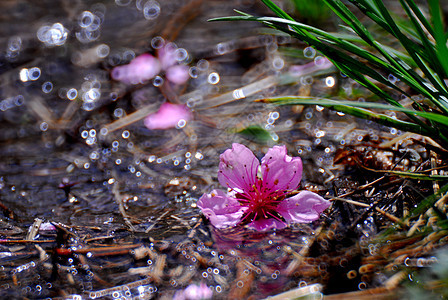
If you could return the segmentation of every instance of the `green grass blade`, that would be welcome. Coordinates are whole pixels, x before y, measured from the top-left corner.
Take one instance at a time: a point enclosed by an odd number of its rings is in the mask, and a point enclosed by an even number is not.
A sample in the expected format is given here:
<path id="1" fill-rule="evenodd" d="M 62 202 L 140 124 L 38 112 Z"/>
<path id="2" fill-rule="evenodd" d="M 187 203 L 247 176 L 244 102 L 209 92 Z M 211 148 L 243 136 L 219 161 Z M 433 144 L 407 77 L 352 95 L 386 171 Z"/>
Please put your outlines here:
<path id="1" fill-rule="evenodd" d="M 267 98 L 264 101 L 282 105 L 286 104 L 290 105 L 293 104 L 312 105 L 331 106 L 335 104 L 335 103 L 348 106 L 384 110 L 388 110 L 401 112 L 416 115 L 443 125 L 448 125 L 448 116 L 440 114 L 413 110 L 401 107 L 392 106 L 387 104 L 383 104 L 374 102 L 361 102 L 351 101 L 335 100 L 320 98 L 313 97 L 313 98 L 308 97 L 290 96 L 284 96 L 280 97 Z"/>
<path id="2" fill-rule="evenodd" d="M 431 20 L 433 24 L 434 36 L 436 42 L 437 56 L 443 68 L 445 77 L 448 72 L 448 49 L 446 45 L 447 41 L 444 30 L 444 25 L 441 16 L 442 14 L 440 6 L 440 0 L 428 0 L 429 8 L 430 12 Z"/>

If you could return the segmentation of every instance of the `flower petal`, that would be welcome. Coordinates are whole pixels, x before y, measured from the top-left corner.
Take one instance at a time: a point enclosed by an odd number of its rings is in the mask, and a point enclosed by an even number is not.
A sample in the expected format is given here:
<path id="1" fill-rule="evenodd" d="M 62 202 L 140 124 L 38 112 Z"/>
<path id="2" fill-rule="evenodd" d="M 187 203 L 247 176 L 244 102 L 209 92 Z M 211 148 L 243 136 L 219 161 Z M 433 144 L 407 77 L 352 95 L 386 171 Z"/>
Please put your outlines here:
<path id="1" fill-rule="evenodd" d="M 285 220 L 289 223 L 308 223 L 317 220 L 322 212 L 326 209 L 331 205 L 330 201 L 326 200 L 317 194 L 309 191 L 301 191 L 300 193 L 284 200 L 279 204 L 277 208 L 277 212 L 281 214 Z"/>
<path id="2" fill-rule="evenodd" d="M 249 228 L 254 229 L 258 231 L 264 231 L 272 229 L 282 229 L 288 226 L 287 225 L 287 224 L 272 218 L 270 219 L 262 219 L 255 221 L 251 222 L 248 226 Z"/>
<path id="3" fill-rule="evenodd" d="M 234 189 L 235 188 L 239 189 L 239 192 L 249 192 L 255 184 L 257 180 L 257 173 L 259 165 L 259 161 L 255 156 L 250 149 L 241 144 L 234 143 L 231 149 L 227 149 L 224 153 L 220 155 L 220 160 L 218 178 L 219 182 L 224 186 Z"/>
<path id="4" fill-rule="evenodd" d="M 190 111 L 186 106 L 173 104 L 167 102 L 162 104 L 157 112 L 149 115 L 144 119 L 145 126 L 149 129 L 166 129 L 176 127 L 181 119 L 186 121 L 191 120 L 192 116 Z"/>
<path id="5" fill-rule="evenodd" d="M 190 76 L 189 73 L 189 69 L 187 66 L 183 65 L 176 65 L 171 67 L 166 70 L 166 78 L 171 82 L 175 84 L 183 84 L 187 82 Z"/>
<path id="6" fill-rule="evenodd" d="M 223 191 L 219 190 L 214 190 L 209 194 L 204 194 L 197 202 L 197 206 L 201 209 L 203 214 L 209 219 L 213 226 L 217 228 L 224 228 L 234 226 L 238 224 L 244 212 L 247 208 L 241 206 L 237 200 L 233 198 L 227 196 Z"/>
<path id="7" fill-rule="evenodd" d="M 273 191 L 280 191 L 295 190 L 298 186 L 302 176 L 302 163 L 300 157 L 292 157 L 287 154 L 286 146 L 275 146 L 269 149 L 265 156 L 262 158 L 261 167 L 263 182 L 263 186 Z"/>
<path id="8" fill-rule="evenodd" d="M 168 43 L 159 49 L 157 55 L 161 63 L 162 69 L 166 70 L 170 67 L 177 63 L 176 54 L 177 46 L 173 43 Z"/>

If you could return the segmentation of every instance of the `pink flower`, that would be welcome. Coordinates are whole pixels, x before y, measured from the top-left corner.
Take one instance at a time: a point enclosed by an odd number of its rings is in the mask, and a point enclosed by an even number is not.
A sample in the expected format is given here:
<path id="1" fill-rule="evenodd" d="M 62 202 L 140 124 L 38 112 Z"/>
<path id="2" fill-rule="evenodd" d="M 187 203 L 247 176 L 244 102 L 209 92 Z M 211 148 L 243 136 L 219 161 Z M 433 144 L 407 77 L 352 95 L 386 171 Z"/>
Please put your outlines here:
<path id="1" fill-rule="evenodd" d="M 176 292 L 176 293 L 173 298 L 173 300 L 192 300 L 207 299 L 211 299 L 213 294 L 213 292 L 206 284 L 202 283 L 199 286 L 195 284 L 190 284 L 185 290 Z"/>
<path id="2" fill-rule="evenodd" d="M 165 129 L 172 128 L 177 126 L 181 120 L 187 121 L 191 119 L 192 117 L 191 111 L 184 105 L 178 105 L 165 102 L 161 106 L 157 112 L 149 115 L 145 118 L 144 122 L 145 126 L 149 129 Z"/>
<path id="3" fill-rule="evenodd" d="M 129 64 L 115 67 L 111 73 L 112 79 L 123 82 L 127 84 L 141 84 L 153 78 L 163 70 L 167 80 L 175 84 L 183 84 L 187 82 L 189 78 L 188 66 L 179 64 L 177 60 L 176 45 L 172 43 L 168 43 L 158 50 L 157 58 L 149 54 L 143 54 L 133 59 Z"/>
<path id="4" fill-rule="evenodd" d="M 153 78 L 160 72 L 161 68 L 160 62 L 153 56 L 149 54 L 142 54 L 131 61 L 129 64 L 115 67 L 112 71 L 111 75 L 114 80 L 121 81 L 128 84 L 140 84 Z"/>
<path id="5" fill-rule="evenodd" d="M 188 67 L 184 65 L 178 64 L 176 51 L 177 47 L 172 43 L 166 43 L 162 48 L 158 50 L 158 57 L 161 63 L 162 69 L 165 70 L 166 78 L 171 82 L 178 84 L 182 84 L 186 82 L 189 78 Z"/>
<path id="6" fill-rule="evenodd" d="M 230 189 L 227 194 L 219 190 L 214 190 L 209 194 L 205 194 L 198 200 L 197 205 L 216 228 L 224 228 L 241 224 L 248 224 L 250 228 L 258 230 L 281 229 L 292 223 L 307 223 L 318 219 L 320 214 L 330 206 L 330 202 L 315 193 L 307 191 L 302 191 L 295 195 L 290 196 L 291 192 L 297 189 L 302 175 L 302 163 L 300 158 L 288 156 L 286 146 L 276 146 L 270 148 L 260 163 L 253 153 L 243 145 L 234 142 L 231 149 L 226 150 L 220 157 L 218 179 L 220 183 Z"/>

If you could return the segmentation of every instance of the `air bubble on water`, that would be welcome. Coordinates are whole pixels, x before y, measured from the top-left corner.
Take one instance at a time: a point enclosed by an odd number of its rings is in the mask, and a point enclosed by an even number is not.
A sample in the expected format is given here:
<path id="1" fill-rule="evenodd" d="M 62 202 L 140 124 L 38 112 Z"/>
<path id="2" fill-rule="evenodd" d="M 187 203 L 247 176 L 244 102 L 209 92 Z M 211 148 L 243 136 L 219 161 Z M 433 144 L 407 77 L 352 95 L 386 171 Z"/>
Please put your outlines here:
<path id="1" fill-rule="evenodd" d="M 40 130 L 45 132 L 46 131 L 47 131 L 49 127 L 48 123 L 44 122 L 43 121 L 40 125 Z"/>
<path id="2" fill-rule="evenodd" d="M 189 73 L 190 77 L 193 78 L 197 78 L 199 74 L 199 72 L 197 68 L 198 67 L 193 67 L 195 66 L 191 67 L 190 66 Z"/>
<path id="3" fill-rule="evenodd" d="M 337 112 L 337 115 L 341 116 L 345 116 L 345 113 L 341 112 Z"/>
<path id="4" fill-rule="evenodd" d="M 395 84 L 398 80 L 398 78 L 391 74 L 389 74 L 388 77 L 388 81 L 392 83 L 393 84 Z"/>
<path id="5" fill-rule="evenodd" d="M 305 118 L 307 119 L 311 119 L 313 117 L 313 113 L 312 112 L 308 112 L 305 114 Z"/>
<path id="6" fill-rule="evenodd" d="M 99 157 L 99 156 L 98 152 L 94 151 L 89 155 L 89 157 L 92 161 L 93 159 L 93 161 L 98 159 Z"/>
<path id="7" fill-rule="evenodd" d="M 86 140 L 86 144 L 88 145 L 92 145 L 96 143 L 96 138 L 94 137 L 89 136 Z"/>
<path id="8" fill-rule="evenodd" d="M 30 68 L 28 72 L 28 76 L 30 80 L 34 81 L 38 79 L 40 77 L 41 73 L 41 72 L 40 68 L 36 67 L 32 67 L 34 68 Z"/>
<path id="9" fill-rule="evenodd" d="M 124 112 L 124 110 L 122 108 L 118 108 L 114 110 L 114 115 L 115 117 L 120 118 L 123 116 Z"/>
<path id="10" fill-rule="evenodd" d="M 12 36 L 8 41 L 8 50 L 12 52 L 19 52 L 21 49 L 22 45 L 22 41 L 21 37 L 17 36 Z"/>
<path id="11" fill-rule="evenodd" d="M 364 282 L 360 282 L 358 286 L 359 291 L 360 290 L 363 290 L 367 288 L 367 284 Z"/>
<path id="12" fill-rule="evenodd" d="M 125 140 L 126 139 L 130 137 L 130 132 L 127 130 L 126 130 L 122 132 L 122 136 Z"/>
<path id="13" fill-rule="evenodd" d="M 316 54 L 316 50 L 314 48 L 310 47 L 306 47 L 303 51 L 304 56 L 307 58 L 314 58 L 314 57 Z"/>
<path id="14" fill-rule="evenodd" d="M 68 30 L 60 23 L 55 23 L 50 26 L 51 25 L 45 25 L 39 28 L 37 32 L 37 36 L 39 40 L 45 44 L 47 46 L 60 46 L 64 44 L 65 43 L 68 36 Z"/>
<path id="15" fill-rule="evenodd" d="M 201 160 L 204 158 L 203 154 L 199 152 L 196 152 L 195 157 L 196 159 Z"/>
<path id="16" fill-rule="evenodd" d="M 176 127 L 178 129 L 184 128 L 186 125 L 187 124 L 186 120 L 182 119 L 180 119 L 177 124 Z"/>
<path id="17" fill-rule="evenodd" d="M 91 129 L 89 132 L 89 136 L 91 137 L 95 137 L 96 135 L 96 130 L 95 129 Z"/>
<path id="18" fill-rule="evenodd" d="M 208 83 L 215 85 L 215 84 L 219 83 L 220 79 L 220 77 L 218 73 L 217 72 L 213 72 L 209 74 L 208 79 L 207 78 Z"/>
<path id="19" fill-rule="evenodd" d="M 96 100 L 101 96 L 101 91 L 100 93 L 99 89 L 91 88 L 90 90 L 86 91 L 83 95 L 83 100 L 88 103 L 94 102 Z"/>
<path id="20" fill-rule="evenodd" d="M 222 291 L 222 287 L 219 285 L 218 284 L 215 288 L 215 289 L 217 293 L 221 293 Z"/>
<path id="21" fill-rule="evenodd" d="M 398 129 L 392 128 L 391 127 L 390 132 L 392 135 L 396 135 L 398 131 L 396 130 Z"/>
<path id="22" fill-rule="evenodd" d="M 78 24 L 81 26 L 79 27 L 85 28 L 89 27 L 93 22 L 94 18 L 94 15 L 89 11 L 83 11 L 78 18 Z"/>
<path id="23" fill-rule="evenodd" d="M 45 93 L 50 93 L 52 91 L 53 87 L 53 86 L 52 82 L 47 81 L 42 84 L 42 91 Z"/>
<path id="24" fill-rule="evenodd" d="M 279 57 L 275 57 L 272 62 L 272 66 L 275 68 L 273 69 L 280 70 L 284 67 L 285 63 L 283 59 Z"/>
<path id="25" fill-rule="evenodd" d="M 209 67 L 209 62 L 207 60 L 203 59 L 202 59 L 198 61 L 197 66 L 199 70 L 204 71 L 208 69 Z"/>
<path id="26" fill-rule="evenodd" d="M 100 44 L 96 49 L 96 53 L 99 58 L 104 58 L 109 55 L 110 51 L 110 47 L 109 46 L 105 44 Z"/>
<path id="27" fill-rule="evenodd" d="M 228 52 L 228 48 L 226 43 L 218 43 L 216 46 L 216 54 L 218 55 L 222 55 Z"/>
<path id="28" fill-rule="evenodd" d="M 67 97 L 69 100 L 73 100 L 76 99 L 77 95 L 78 95 L 78 91 L 74 88 L 72 88 L 68 90 L 67 93 Z"/>
<path id="29" fill-rule="evenodd" d="M 334 86 L 336 82 L 334 77 L 333 76 L 329 76 L 325 78 L 325 85 L 328 87 L 334 87 Z"/>
<path id="30" fill-rule="evenodd" d="M 175 50 L 175 52 L 176 60 L 180 62 L 187 60 L 189 56 L 187 50 L 183 48 L 179 48 Z"/>
<path id="31" fill-rule="evenodd" d="M 108 134 L 108 129 L 104 127 L 100 129 L 100 134 L 104 136 Z"/>
<path id="32" fill-rule="evenodd" d="M 159 49 L 163 47 L 165 43 L 165 41 L 162 37 L 158 36 L 154 37 L 151 41 L 151 44 L 152 48 L 157 49 Z"/>
<path id="33" fill-rule="evenodd" d="M 233 98 L 236 99 L 240 99 L 245 98 L 245 95 L 243 89 L 235 89 L 232 94 Z"/>
<path id="34" fill-rule="evenodd" d="M 161 11 L 161 9 L 159 3 L 153 0 L 150 0 L 146 2 L 143 8 L 143 14 L 145 18 L 145 19 L 152 20 L 158 17 Z"/>
<path id="35" fill-rule="evenodd" d="M 156 87 L 158 87 L 162 85 L 164 81 L 162 77 L 157 75 L 157 76 L 154 77 L 153 81 L 153 85 Z"/>
<path id="36" fill-rule="evenodd" d="M 311 76 L 304 76 L 300 78 L 300 83 L 303 85 L 311 85 L 313 82 L 313 77 Z"/>

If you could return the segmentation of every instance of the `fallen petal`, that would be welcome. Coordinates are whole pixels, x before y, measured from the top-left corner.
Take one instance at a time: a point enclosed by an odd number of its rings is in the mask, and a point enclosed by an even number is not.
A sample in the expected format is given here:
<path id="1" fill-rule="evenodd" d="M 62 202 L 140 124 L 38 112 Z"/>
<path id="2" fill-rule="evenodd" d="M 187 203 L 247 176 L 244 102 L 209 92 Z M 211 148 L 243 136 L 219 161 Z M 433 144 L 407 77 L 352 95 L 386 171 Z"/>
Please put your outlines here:
<path id="1" fill-rule="evenodd" d="M 213 226 L 217 228 L 223 228 L 235 226 L 239 223 L 242 216 L 245 210 L 239 203 L 236 199 L 228 197 L 223 191 L 219 190 L 214 190 L 209 194 L 204 194 L 197 202 L 197 206 L 201 209 L 203 214 L 209 219 Z"/>
<path id="2" fill-rule="evenodd" d="M 192 117 L 191 111 L 185 106 L 173 104 L 167 102 L 162 104 L 158 112 L 149 115 L 145 118 L 144 122 L 145 126 L 149 129 L 164 129 L 173 128 L 178 125 L 180 120 L 189 121 Z"/>
<path id="3" fill-rule="evenodd" d="M 281 190 L 285 191 L 290 190 L 295 190 L 299 185 L 302 175 L 302 163 L 300 157 L 292 157 L 287 154 L 286 146 L 275 146 L 269 149 L 265 156 L 262 158 L 261 169 L 263 181 L 263 185 L 269 189 L 275 191 Z"/>
<path id="4" fill-rule="evenodd" d="M 259 165 L 259 161 L 255 156 L 250 149 L 241 144 L 233 143 L 232 149 L 228 149 L 222 154 L 220 156 L 218 179 L 222 185 L 233 189 L 236 188 L 240 190 L 238 192 L 248 191 L 252 189 L 256 182 L 257 178 L 257 173 Z"/>
<path id="5" fill-rule="evenodd" d="M 255 221 L 254 221 L 250 223 L 248 227 L 252 229 L 254 229 L 258 231 L 264 231 L 274 229 L 282 229 L 288 226 L 287 225 L 287 224 L 283 222 L 279 221 L 275 219 L 263 219 Z"/>
<path id="6" fill-rule="evenodd" d="M 277 212 L 281 214 L 285 220 L 289 223 L 308 223 L 317 220 L 322 212 L 326 209 L 331 205 L 330 201 L 323 198 L 317 194 L 309 191 L 301 191 L 300 193 L 284 200 L 279 204 L 277 208 Z"/>
<path id="7" fill-rule="evenodd" d="M 175 84 L 183 84 L 187 82 L 190 77 L 189 73 L 189 69 L 187 66 L 183 65 L 177 65 L 171 67 L 167 69 L 166 74 L 166 78 L 171 82 Z"/>

